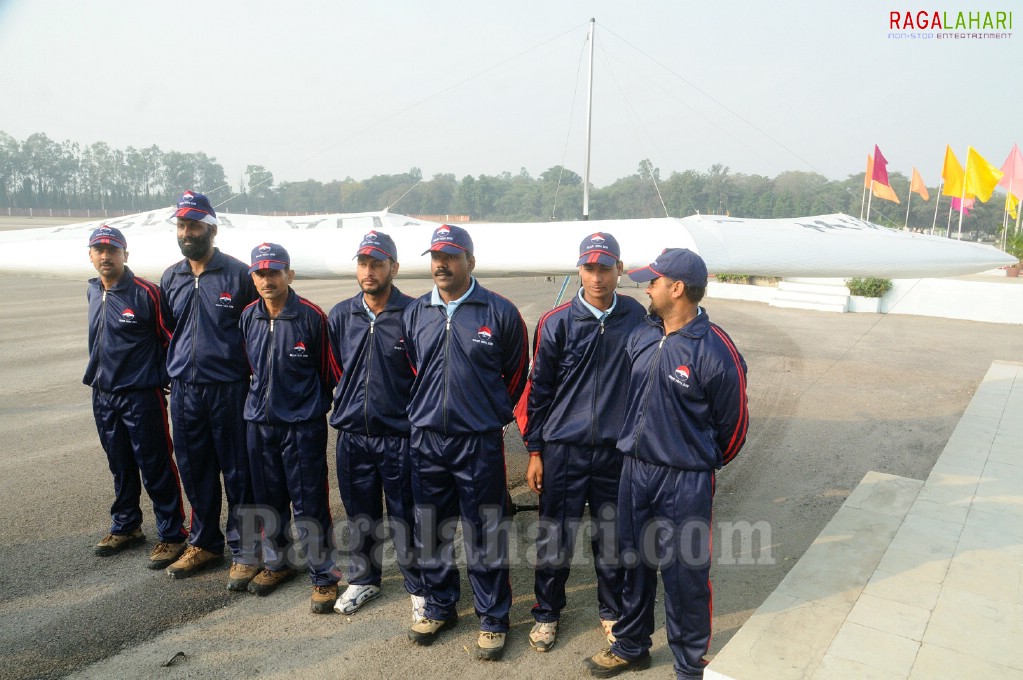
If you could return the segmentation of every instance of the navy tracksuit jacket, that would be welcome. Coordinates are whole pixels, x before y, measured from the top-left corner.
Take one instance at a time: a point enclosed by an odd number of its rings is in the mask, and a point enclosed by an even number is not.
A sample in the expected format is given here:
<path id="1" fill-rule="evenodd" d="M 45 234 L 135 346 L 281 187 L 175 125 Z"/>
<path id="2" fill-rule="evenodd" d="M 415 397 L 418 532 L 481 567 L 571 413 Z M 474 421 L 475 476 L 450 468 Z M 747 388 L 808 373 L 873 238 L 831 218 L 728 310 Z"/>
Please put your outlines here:
<path id="1" fill-rule="evenodd" d="M 409 305 L 404 316 L 404 335 L 409 357 L 416 372 L 409 405 L 413 494 L 416 506 L 416 544 L 427 602 L 426 617 L 445 621 L 453 617 L 460 594 L 458 570 L 450 556 L 453 524 L 461 515 L 468 570 L 481 631 L 507 632 L 511 602 L 507 534 L 497 530 L 506 514 L 507 487 L 502 427 L 513 419 L 513 407 L 524 389 L 528 356 L 526 327 L 513 303 L 475 283 L 474 288 L 449 319 L 444 307 L 431 306 L 431 294 L 426 294 Z"/>
<path id="2" fill-rule="evenodd" d="M 326 449 L 327 435 L 325 414 L 330 405 L 330 395 L 339 373 L 330 352 L 326 316 L 318 306 L 299 296 L 289 287 L 286 304 L 276 318 L 270 318 L 262 298 L 254 301 L 242 313 L 240 325 L 252 374 L 244 414 L 247 425 L 248 451 L 255 503 L 273 510 L 272 518 L 264 518 L 263 560 L 268 569 L 279 570 L 287 566 L 288 529 L 293 505 L 299 543 L 305 552 L 313 585 L 332 585 L 338 581 L 333 572 L 333 530 L 328 495 Z"/>
<path id="3" fill-rule="evenodd" d="M 412 532 L 415 522 L 409 454 L 409 426 L 407 410 L 414 374 L 409 362 L 402 333 L 402 314 L 413 299 L 394 287 L 383 310 L 373 319 L 365 309 L 363 292 L 339 303 L 329 312 L 328 321 L 332 354 L 342 373 L 334 395 L 334 408 L 329 423 L 338 430 L 336 458 L 340 493 L 346 512 L 350 537 L 350 555 L 347 579 L 350 584 L 379 586 L 381 582 L 380 540 L 385 534 L 381 526 L 385 503 L 398 564 L 409 594 L 423 595 L 421 577 L 414 557 Z"/>
<path id="4" fill-rule="evenodd" d="M 732 460 L 745 443 L 749 417 L 746 393 L 746 364 L 729 336 L 703 312 L 684 327 L 666 336 L 660 319 L 652 316 L 630 336 L 627 350 L 631 365 L 631 380 L 625 421 L 618 445 L 625 456 L 619 494 L 619 533 L 623 560 L 639 558 L 635 567 L 625 571 L 622 614 L 612 632 L 617 638 L 611 650 L 624 659 L 636 659 L 651 647 L 658 566 L 664 582 L 667 637 L 678 677 L 701 677 L 711 633 L 711 517 L 715 471 Z M 644 548 L 644 539 L 655 525 L 662 525 L 652 554 Z"/>
<path id="5" fill-rule="evenodd" d="M 170 335 L 162 319 L 159 290 L 155 284 L 136 276 L 126 267 L 123 276 L 111 289 L 105 290 L 99 278 L 90 279 L 87 295 L 89 306 L 89 360 L 83 382 L 93 388 L 93 410 L 98 432 L 114 481 L 115 500 L 111 508 L 111 534 L 126 534 L 141 526 L 143 519 L 139 504 L 143 484 L 153 503 L 159 541 L 180 542 L 185 538 L 183 506 L 177 471 L 173 458 L 163 388 L 168 382 L 165 366 L 165 349 Z"/>
<path id="6" fill-rule="evenodd" d="M 258 536 L 247 536 L 242 546 L 237 507 L 253 503 L 247 455 L 245 422 L 243 412 L 248 385 L 249 372 L 238 322 L 243 309 L 257 297 L 247 265 L 215 248 L 215 252 L 202 274 L 195 277 L 186 258 L 167 269 L 161 279 L 164 318 L 173 334 L 168 350 L 167 367 L 171 380 L 171 418 L 175 451 L 185 492 L 193 509 L 189 541 L 192 545 L 219 553 L 223 551 L 225 538 L 220 529 L 221 497 L 226 492 L 228 504 L 227 541 L 234 561 L 247 564 L 258 564 Z M 223 492 L 220 481 L 221 473 L 224 479 Z"/>
<path id="7" fill-rule="evenodd" d="M 617 566 L 617 533 L 614 526 L 622 457 L 615 447 L 624 416 L 629 372 L 625 349 L 629 335 L 645 318 L 644 306 L 630 297 L 617 294 L 613 311 L 599 321 L 576 294 L 573 299 L 541 316 L 534 335 L 533 361 L 526 389 L 526 419 L 522 430 L 529 452 L 542 452 L 544 490 L 539 499 L 539 519 L 551 527 L 538 535 L 533 616 L 539 622 L 557 621 L 566 604 L 565 585 L 568 580 L 576 535 L 587 501 L 596 527 L 591 543 L 597 580 L 597 596 L 600 619 L 611 621 L 619 619 L 622 571 Z"/>

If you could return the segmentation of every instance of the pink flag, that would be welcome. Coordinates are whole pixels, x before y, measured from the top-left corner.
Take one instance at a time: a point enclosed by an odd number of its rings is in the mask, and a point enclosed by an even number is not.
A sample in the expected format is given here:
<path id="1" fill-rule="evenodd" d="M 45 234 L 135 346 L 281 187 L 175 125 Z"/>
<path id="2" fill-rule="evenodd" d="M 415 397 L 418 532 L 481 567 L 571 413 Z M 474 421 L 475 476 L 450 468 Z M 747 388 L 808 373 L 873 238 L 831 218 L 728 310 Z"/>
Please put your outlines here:
<path id="1" fill-rule="evenodd" d="M 1023 198 L 1023 158 L 1017 144 L 1014 145 L 1001 169 L 1003 176 L 997 184 L 1019 199 Z"/>
<path id="2" fill-rule="evenodd" d="M 976 199 L 974 198 L 969 198 L 962 200 L 958 197 L 953 197 L 951 200 L 953 208 L 960 211 L 963 216 L 968 216 L 975 203 Z"/>
<path id="3" fill-rule="evenodd" d="M 889 184 L 888 174 L 886 168 L 887 162 L 877 145 L 875 145 L 873 169 L 872 179 L 882 184 L 887 185 Z"/>

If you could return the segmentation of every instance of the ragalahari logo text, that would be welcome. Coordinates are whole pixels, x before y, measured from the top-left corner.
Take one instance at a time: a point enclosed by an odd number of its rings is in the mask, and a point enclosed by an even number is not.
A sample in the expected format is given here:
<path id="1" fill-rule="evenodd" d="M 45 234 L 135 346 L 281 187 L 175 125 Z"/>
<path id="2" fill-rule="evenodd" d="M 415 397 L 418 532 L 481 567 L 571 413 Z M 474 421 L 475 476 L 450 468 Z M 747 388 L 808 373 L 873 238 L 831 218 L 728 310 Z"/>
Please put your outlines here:
<path id="1" fill-rule="evenodd" d="M 1012 10 L 945 10 L 912 8 L 889 10 L 887 18 L 888 39 L 923 40 L 934 39 L 943 40 L 1004 40 L 1013 37 L 1014 19 Z"/>

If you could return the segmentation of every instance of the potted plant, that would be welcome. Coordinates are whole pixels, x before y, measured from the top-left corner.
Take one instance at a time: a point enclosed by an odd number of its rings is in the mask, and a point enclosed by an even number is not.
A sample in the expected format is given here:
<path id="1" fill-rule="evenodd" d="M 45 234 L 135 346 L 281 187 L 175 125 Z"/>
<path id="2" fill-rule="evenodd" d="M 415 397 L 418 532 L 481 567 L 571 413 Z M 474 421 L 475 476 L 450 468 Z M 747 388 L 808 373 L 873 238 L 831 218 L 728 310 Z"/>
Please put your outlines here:
<path id="1" fill-rule="evenodd" d="M 847 305 L 848 312 L 863 312 L 878 313 L 880 309 L 880 298 L 891 289 L 893 284 L 890 279 L 878 278 L 862 278 L 856 277 L 846 281 L 846 286 L 850 292 L 850 298 Z"/>
<path id="2" fill-rule="evenodd" d="M 1019 276 L 1021 269 L 1021 261 L 1023 261 L 1023 230 L 1007 238 L 1005 252 L 1016 258 L 1017 262 L 1013 265 L 1006 267 L 1006 275 L 1011 278 Z"/>

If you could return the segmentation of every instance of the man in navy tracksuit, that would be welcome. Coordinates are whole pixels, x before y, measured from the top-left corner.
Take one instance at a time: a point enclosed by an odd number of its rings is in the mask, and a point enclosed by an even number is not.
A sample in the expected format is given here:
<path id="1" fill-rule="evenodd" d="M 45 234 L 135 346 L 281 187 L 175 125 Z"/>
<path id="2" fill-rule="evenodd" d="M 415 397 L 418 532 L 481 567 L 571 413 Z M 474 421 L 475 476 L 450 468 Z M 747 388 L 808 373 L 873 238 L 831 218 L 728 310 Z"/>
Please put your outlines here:
<path id="1" fill-rule="evenodd" d="M 592 674 L 601 678 L 649 666 L 658 567 L 664 582 L 667 637 L 678 678 L 702 678 L 711 632 L 711 516 L 715 471 L 732 460 L 745 443 L 749 415 L 746 394 L 746 364 L 729 336 L 698 306 L 707 286 L 707 268 L 701 257 L 690 250 L 666 249 L 652 264 L 629 273 L 634 281 L 647 282 L 651 316 L 630 336 L 627 351 L 632 368 L 625 422 L 617 445 L 625 456 L 620 483 L 618 511 L 621 557 L 626 568 L 620 618 L 612 630 L 616 639 L 610 647 L 587 660 Z"/>
<path id="2" fill-rule="evenodd" d="M 402 331 L 402 313 L 413 300 L 392 285 L 399 268 L 395 243 L 386 233 L 371 231 L 365 235 L 357 251 L 357 278 L 362 292 L 337 304 L 328 314 L 332 353 L 342 372 L 334 397 L 334 409 L 329 423 L 338 430 L 336 454 L 339 489 L 348 519 L 350 537 L 349 586 L 337 601 L 335 611 L 349 615 L 380 594 L 382 573 L 379 554 L 385 501 L 398 565 L 411 600 L 414 622 L 424 618 L 426 601 L 413 549 L 414 505 L 412 494 L 407 406 L 414 375 L 407 356 Z"/>
<path id="3" fill-rule="evenodd" d="M 89 241 L 89 257 L 100 276 L 89 281 L 89 361 L 83 382 L 93 388 L 93 410 L 99 436 L 114 479 L 115 500 L 111 508 L 111 531 L 93 550 L 98 556 L 110 556 L 146 540 L 141 528 L 143 518 L 139 503 L 143 484 L 152 501 L 159 540 L 151 552 L 148 567 L 162 569 L 179 557 L 185 546 L 183 503 L 170 438 L 163 388 L 168 382 L 165 366 L 165 350 L 170 335 L 162 320 L 159 287 L 133 274 L 127 266 L 126 240 L 120 230 L 104 225 L 93 232 Z"/>
<path id="4" fill-rule="evenodd" d="M 249 591 L 265 597 L 297 573 L 288 560 L 288 526 L 293 505 L 298 541 L 305 552 L 313 586 L 311 605 L 312 613 L 330 613 L 337 597 L 337 578 L 333 573 L 333 526 L 329 507 L 326 457 L 327 425 L 325 416 L 339 371 L 330 353 L 326 316 L 317 305 L 297 295 L 290 287 L 295 275 L 287 252 L 280 244 L 264 243 L 253 248 L 249 271 L 260 298 L 244 308 L 240 323 L 252 376 L 245 407 L 249 458 L 255 503 L 273 511 L 269 517 L 263 516 L 263 556 L 265 568 L 248 583 Z"/>
<path id="5" fill-rule="evenodd" d="M 429 251 L 435 288 L 409 305 L 404 316 L 404 336 L 409 357 L 416 374 L 409 407 L 413 494 L 416 506 L 416 542 L 427 600 L 425 618 L 411 626 L 408 637 L 418 644 L 430 645 L 441 631 L 456 625 L 460 575 L 453 559 L 453 524 L 461 516 L 468 571 L 481 628 L 475 651 L 479 659 L 498 660 L 503 654 L 512 598 L 509 577 L 507 525 L 505 527 L 507 489 L 502 428 L 513 419 L 513 407 L 524 389 L 527 365 L 527 331 L 519 312 L 510 301 L 483 288 L 470 274 L 475 266 L 472 240 L 464 228 L 443 225 L 435 230 Z"/>
<path id="6" fill-rule="evenodd" d="M 193 510 L 188 549 L 166 570 L 172 578 L 183 578 L 223 563 L 225 537 L 220 528 L 222 490 L 220 480 L 222 474 L 228 503 L 227 541 L 233 560 L 227 588 L 243 592 L 259 570 L 258 535 L 240 537 L 238 507 L 253 503 L 246 446 L 246 429 L 243 413 L 250 373 L 238 324 L 242 310 L 257 297 L 247 265 L 212 246 L 218 229 L 216 214 L 205 195 L 187 190 L 179 199 L 176 214 L 178 244 L 185 259 L 165 271 L 161 279 L 164 317 L 174 334 L 168 350 L 167 368 L 171 379 L 171 418 L 175 450 L 183 486 Z"/>
<path id="7" fill-rule="evenodd" d="M 554 645 L 561 611 L 566 604 L 565 590 L 577 532 L 587 501 L 591 518 L 596 524 L 592 542 L 596 573 L 599 616 L 606 635 L 619 617 L 622 573 L 617 563 L 617 540 L 614 525 L 622 457 L 615 446 L 624 416 L 628 366 L 624 352 L 628 336 L 646 315 L 641 304 L 628 296 L 618 296 L 615 290 L 622 268 L 619 245 L 612 234 L 594 233 L 583 239 L 577 264 L 582 284 L 575 298 L 540 317 L 534 337 L 533 362 L 526 390 L 526 419 L 522 431 L 530 456 L 526 479 L 531 489 L 539 495 L 539 513 L 543 529 L 538 536 L 535 586 L 534 625 L 529 637 L 532 648 L 544 653 Z"/>

